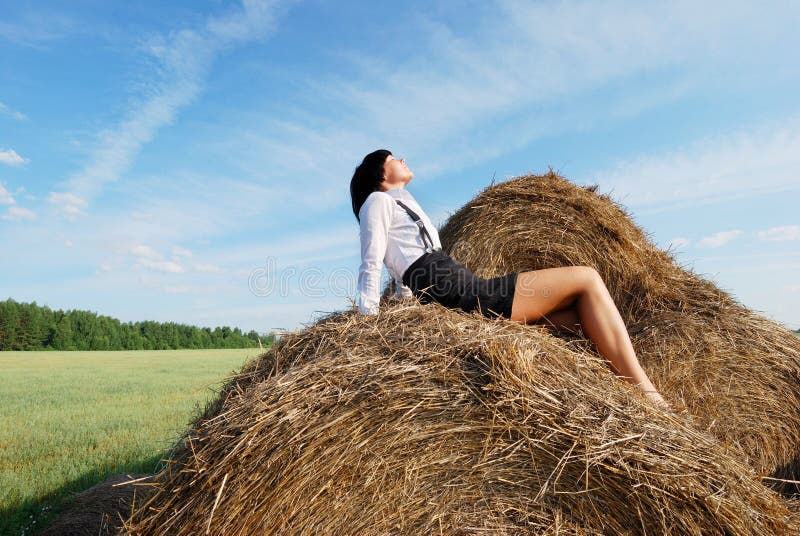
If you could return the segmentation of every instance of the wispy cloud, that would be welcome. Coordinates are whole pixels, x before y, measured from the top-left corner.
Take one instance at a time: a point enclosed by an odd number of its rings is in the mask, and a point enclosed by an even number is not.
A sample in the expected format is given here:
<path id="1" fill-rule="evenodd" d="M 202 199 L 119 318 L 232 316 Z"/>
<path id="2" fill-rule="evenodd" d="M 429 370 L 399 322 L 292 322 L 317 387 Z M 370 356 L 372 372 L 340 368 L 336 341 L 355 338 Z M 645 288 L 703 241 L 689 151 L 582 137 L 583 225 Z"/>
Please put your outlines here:
<path id="1" fill-rule="evenodd" d="M 184 267 L 178 263 L 172 261 L 162 260 L 154 260 L 143 258 L 138 261 L 135 267 L 144 267 L 153 269 L 158 271 L 170 273 L 181 273 L 185 271 Z"/>
<path id="2" fill-rule="evenodd" d="M 603 191 L 613 190 L 620 201 L 630 206 L 647 207 L 653 212 L 674 208 L 721 202 L 761 193 L 796 190 L 800 184 L 800 119 L 794 118 L 782 124 L 762 125 L 756 128 L 697 141 L 690 146 L 659 154 L 643 155 L 632 160 L 619 162 L 613 170 L 596 173 L 596 178 Z"/>
<path id="3" fill-rule="evenodd" d="M 142 259 L 157 259 L 161 257 L 154 249 L 146 245 L 142 244 L 133 244 L 128 247 L 128 252 L 135 257 Z"/>
<path id="4" fill-rule="evenodd" d="M 145 244 L 135 242 L 125 245 L 117 245 L 114 258 L 108 258 L 100 264 L 100 272 L 110 272 L 116 267 L 130 268 L 134 270 L 149 269 L 159 272 L 176 274 L 187 272 L 194 272 L 202 274 L 219 274 L 225 272 L 219 266 L 207 263 L 193 263 L 190 270 L 186 262 L 195 255 L 191 250 L 178 246 L 168 247 L 172 254 L 170 259 L 153 247 Z"/>
<path id="5" fill-rule="evenodd" d="M 691 240 L 687 238 L 683 237 L 675 237 L 670 240 L 667 244 L 666 249 L 678 250 L 690 246 Z"/>
<path id="6" fill-rule="evenodd" d="M 753 253 L 746 253 L 742 254 L 712 255 L 698 255 L 694 258 L 698 260 L 713 262 L 722 265 L 730 264 L 745 260 L 752 260 L 754 256 Z M 757 255 L 758 259 L 774 259 L 778 261 L 787 260 L 798 260 L 797 257 L 800 257 L 800 251 L 788 250 L 781 250 L 773 252 L 762 252 Z"/>
<path id="7" fill-rule="evenodd" d="M 9 207 L 5 214 L 0 215 L 0 219 L 9 221 L 18 220 L 32 220 L 36 218 L 35 213 L 30 210 L 17 206 L 13 206 Z"/>
<path id="8" fill-rule="evenodd" d="M 201 263 L 193 265 L 193 269 L 198 272 L 205 273 L 220 273 L 224 270 L 222 268 L 216 265 L 207 263 Z"/>
<path id="9" fill-rule="evenodd" d="M 0 115 L 4 115 L 9 116 L 18 121 L 23 121 L 28 118 L 22 113 L 18 111 L 12 109 L 2 102 L 0 102 Z"/>
<path id="10" fill-rule="evenodd" d="M 248 2 L 230 12 L 149 40 L 142 45 L 153 68 L 111 110 L 123 111 L 88 143 L 89 158 L 68 170 L 60 184 L 45 188 L 33 183 L 31 191 L 50 200 L 53 210 L 41 210 L 25 237 L 9 224 L 4 242 L 11 250 L 51 238 L 64 273 L 98 274 L 87 281 L 83 294 L 70 287 L 69 301 L 89 296 L 135 315 L 197 315 L 262 328 L 299 322 L 326 300 L 305 295 L 286 305 L 274 296 L 257 299 L 247 292 L 248 275 L 271 257 L 281 268 L 334 268 L 345 257 L 351 280 L 358 265 L 358 233 L 354 218 L 339 209 L 348 202 L 345 185 L 359 156 L 382 145 L 412 159 L 419 182 L 434 180 L 508 153 L 519 159 L 548 158 L 532 140 L 545 139 L 544 149 L 561 134 L 586 131 L 691 97 L 710 95 L 730 82 L 714 80 L 735 71 L 734 85 L 745 80 L 776 83 L 772 74 L 788 62 L 800 35 L 791 27 L 798 7 L 788 3 L 783 10 L 718 2 L 700 11 L 689 1 L 657 6 L 610 0 L 601 4 L 499 1 L 465 24 L 433 21 L 419 10 L 404 20 L 406 35 L 415 35 L 400 48 L 389 45 L 366 50 L 341 50 L 341 41 L 319 42 L 306 63 L 262 49 L 232 56 L 215 88 L 232 88 L 244 71 L 249 83 L 275 86 L 281 93 L 281 72 L 292 77 L 292 96 L 267 106 L 271 91 L 256 99 L 245 89 L 233 101 L 212 95 L 189 125 L 176 124 L 164 146 L 140 167 L 136 160 L 199 99 L 226 50 L 268 36 L 272 26 L 252 21 L 277 19 L 276 3 Z M 707 169 L 721 171 L 715 162 L 733 158 L 731 177 L 745 169 L 762 184 L 788 188 L 797 139 L 800 129 L 788 121 L 727 135 L 627 159 L 629 163 L 663 161 L 663 167 L 612 168 L 605 175 L 619 174 L 629 199 L 639 196 L 656 209 L 662 201 L 693 202 L 697 188 L 679 190 L 707 172 L 694 169 L 691 161 L 715 154 Z M 48 250 L 17 264 L 36 290 L 43 288 L 36 267 L 47 266 Z M 227 144 L 209 158 L 193 161 L 191 150 L 203 143 L 206 127 L 216 143 Z M 422 203 L 435 223 L 445 219 L 448 194 Z M 682 155 L 685 178 L 668 185 L 657 182 Z M 761 160 L 775 168 L 759 169 L 745 160 L 767 147 L 781 157 Z M 204 297 L 205 309 L 193 306 L 197 294 L 213 287 L 221 298 Z M 27 204 L 22 193 L 0 191 L 0 204 L 5 199 Z M 684 248 L 699 241 L 677 236 L 671 245 Z M 705 237 L 708 248 L 736 237 Z M 242 60 L 270 65 L 256 74 Z M 652 205 L 641 191 L 646 187 L 658 190 Z M 54 209 L 78 223 L 63 227 Z M 325 48 L 329 61 L 318 63 L 314 51 Z M 171 294 L 154 310 L 152 295 Z M 230 10 L 231 3 L 213 3 L 212 10 Z M 637 172 L 660 170 L 651 181 Z M 632 129 L 663 128 L 631 122 Z M 701 251 L 712 255 L 729 250 L 725 247 Z M 71 248 L 58 232 L 67 228 Z M 665 237 L 684 233 L 674 226 Z M 6 125 L 18 126 L 2 111 Z M 786 66 L 783 77 L 798 75 Z M 345 302 L 337 295 L 330 308 Z M 337 214 L 318 214 L 335 206 Z M 736 187 L 723 195 L 740 195 Z M 739 92 L 744 99 L 757 93 Z"/>
<path id="11" fill-rule="evenodd" d="M 9 20 L 6 9 L 4 9 L 4 20 L 0 20 L 0 38 L 4 39 L 18 45 L 28 46 L 37 48 L 47 43 L 63 38 L 76 30 L 75 22 L 68 16 L 43 9 L 35 11 L 31 10 L 23 12 L 16 20 Z"/>
<path id="12" fill-rule="evenodd" d="M 146 268 L 161 272 L 172 273 L 182 273 L 186 270 L 183 265 L 173 260 L 167 260 L 153 248 L 145 244 L 135 243 L 123 248 L 123 251 L 133 258 L 133 263 L 132 268 L 135 270 Z"/>
<path id="13" fill-rule="evenodd" d="M 86 165 L 68 179 L 68 190 L 79 198 L 91 201 L 102 189 L 105 184 L 118 180 L 130 166 L 144 145 L 151 141 L 161 128 L 172 123 L 180 110 L 194 101 L 203 89 L 204 81 L 216 56 L 226 49 L 238 44 L 262 38 L 274 28 L 276 3 L 265 0 L 245 0 L 241 8 L 223 16 L 209 18 L 203 27 L 192 29 L 182 29 L 149 41 L 145 49 L 157 60 L 159 76 L 145 84 L 147 96 L 128 111 L 124 119 L 116 126 L 100 134 L 96 150 Z"/>
<path id="14" fill-rule="evenodd" d="M 248 269 L 262 267 L 266 259 L 273 259 L 276 264 L 282 267 L 318 262 L 326 255 L 331 254 L 333 259 L 358 254 L 358 226 L 354 224 L 340 225 L 325 231 L 311 231 L 297 232 L 290 236 L 281 235 L 279 238 L 267 237 L 261 241 L 216 248 L 207 254 L 208 259 L 216 265 L 230 267 L 244 267 Z"/>
<path id="15" fill-rule="evenodd" d="M 776 262 L 769 262 L 767 263 L 762 263 L 748 264 L 729 267 L 725 269 L 725 274 L 744 273 L 754 273 L 777 272 L 790 272 L 794 271 L 796 274 L 800 269 L 800 263 L 794 262 L 795 263 L 789 262 L 784 263 Z"/>
<path id="16" fill-rule="evenodd" d="M 779 241 L 800 240 L 800 226 L 794 225 L 789 226 L 783 226 L 773 227 L 764 231 L 758 232 L 758 239 L 766 241 Z"/>
<path id="17" fill-rule="evenodd" d="M 3 186 L 5 185 L 0 184 L 0 204 L 7 204 L 12 205 L 16 203 L 11 193 Z"/>
<path id="18" fill-rule="evenodd" d="M 377 147 L 403 148 L 404 155 L 416 162 L 420 177 L 432 177 L 446 170 L 452 172 L 530 145 L 532 141 L 554 133 L 580 130 L 685 97 L 703 81 L 714 86 L 729 67 L 745 65 L 767 76 L 791 59 L 785 41 L 800 44 L 783 8 L 767 9 L 724 3 L 698 11 L 691 2 L 676 2 L 661 6 L 617 1 L 597 3 L 539 3 L 502 0 L 465 35 L 442 23 L 418 17 L 414 33 L 419 47 L 396 58 L 383 51 L 369 56 L 341 49 L 330 52 L 333 58 L 357 73 L 346 79 L 337 74 L 305 80 L 308 109 L 289 109 L 284 117 L 259 122 L 267 127 L 253 136 L 265 162 L 281 169 L 317 174 L 321 187 L 331 192 L 356 163 L 353 159 Z M 798 14 L 799 7 L 788 3 L 785 8 Z M 775 58 L 774 50 L 787 51 L 785 57 Z M 325 107 L 315 115 L 314 106 Z"/>
<path id="19" fill-rule="evenodd" d="M 13 166 L 19 166 L 24 164 L 28 162 L 29 160 L 22 157 L 12 149 L 0 149 L 0 163 Z"/>
<path id="20" fill-rule="evenodd" d="M 191 287 L 187 285 L 164 285 L 164 291 L 169 294 L 182 294 L 191 292 Z"/>
<path id="21" fill-rule="evenodd" d="M 69 221 L 74 221 L 80 216 L 84 214 L 84 210 L 87 206 L 87 202 L 83 199 L 71 193 L 65 192 L 51 192 L 48 197 L 48 201 L 57 207 L 58 211 Z"/>
<path id="22" fill-rule="evenodd" d="M 162 176 L 137 176 L 135 180 L 123 181 L 113 186 L 113 196 L 121 200 L 121 206 L 109 207 L 98 205 L 93 211 L 93 216 L 106 223 L 103 234 L 117 241 L 128 242 L 145 237 L 164 251 L 173 246 L 185 248 L 195 240 L 211 240 L 230 232 L 244 232 L 251 227 L 264 229 L 264 225 L 271 225 L 271 218 L 265 218 L 265 211 L 273 211 L 273 205 L 283 205 L 285 197 L 280 189 L 212 174 L 200 174 L 185 172 L 166 172 Z M 281 203 L 271 203 L 275 199 L 282 199 Z"/>
<path id="23" fill-rule="evenodd" d="M 191 258 L 193 256 L 193 252 L 189 249 L 178 246 L 173 246 L 172 251 L 173 259 L 187 258 Z"/>
<path id="24" fill-rule="evenodd" d="M 697 247 L 704 248 L 715 248 L 720 247 L 728 243 L 735 238 L 742 234 L 742 230 L 731 230 L 727 231 L 721 231 L 702 238 L 697 243 Z"/>

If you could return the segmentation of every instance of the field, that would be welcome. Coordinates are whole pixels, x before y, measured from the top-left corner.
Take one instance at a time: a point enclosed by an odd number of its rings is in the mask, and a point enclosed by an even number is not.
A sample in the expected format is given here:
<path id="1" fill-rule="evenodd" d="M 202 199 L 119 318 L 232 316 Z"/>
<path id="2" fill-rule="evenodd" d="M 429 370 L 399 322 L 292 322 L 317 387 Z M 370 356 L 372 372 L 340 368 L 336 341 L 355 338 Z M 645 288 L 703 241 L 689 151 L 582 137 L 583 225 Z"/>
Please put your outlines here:
<path id="1" fill-rule="evenodd" d="M 229 350 L 206 350 L 91 352 L 0 352 L 0 518 L 0 534 L 19 534 L 46 523 L 62 497 L 88 488 L 111 475 L 123 472 L 154 473 L 162 455 L 186 429 L 195 412 L 214 394 L 213 390 L 223 378 L 259 353 L 258 349 Z"/>
<path id="2" fill-rule="evenodd" d="M 214 395 L 212 389 L 227 375 L 258 354 L 258 349 L 235 350 L 140 351 L 136 352 L 0 352 L 0 534 L 18 534 L 46 523 L 52 512 L 70 493 L 84 490 L 112 475 L 124 472 L 154 473 L 162 455 L 186 429 L 197 407 Z"/>

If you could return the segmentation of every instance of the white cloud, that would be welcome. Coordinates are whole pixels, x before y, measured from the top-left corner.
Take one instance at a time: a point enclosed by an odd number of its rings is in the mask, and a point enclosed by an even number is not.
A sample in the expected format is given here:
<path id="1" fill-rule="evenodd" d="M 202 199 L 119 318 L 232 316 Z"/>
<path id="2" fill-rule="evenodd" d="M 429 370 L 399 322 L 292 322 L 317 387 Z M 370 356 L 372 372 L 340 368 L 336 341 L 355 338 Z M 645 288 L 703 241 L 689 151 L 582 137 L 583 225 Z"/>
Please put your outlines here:
<path id="1" fill-rule="evenodd" d="M 709 255 L 697 255 L 693 257 L 697 260 L 706 261 L 712 261 L 720 265 L 739 264 L 743 260 L 753 260 L 754 257 L 752 253 L 743 253 L 745 254 Z M 795 258 L 800 257 L 800 251 L 780 250 L 772 253 L 764 252 L 760 253 L 756 256 L 759 260 L 772 259 L 776 261 L 789 260 L 798 260 Z"/>
<path id="2" fill-rule="evenodd" d="M 203 263 L 193 265 L 193 269 L 198 272 L 205 273 L 220 273 L 224 270 L 218 266 L 213 264 Z"/>
<path id="3" fill-rule="evenodd" d="M 301 195 L 298 200 L 325 206 L 346 200 L 341 177 L 349 178 L 355 158 L 383 143 L 428 166 L 415 168 L 422 181 L 445 169 L 457 170 L 528 145 L 532 139 L 566 130 L 578 130 L 630 112 L 627 108 L 645 110 L 682 97 L 708 72 L 720 73 L 735 64 L 736 58 L 764 36 L 753 27 L 763 24 L 778 42 L 788 36 L 784 29 L 792 15 L 768 25 L 769 17 L 742 14 L 743 7 L 696 9 L 696 5 L 678 2 L 668 7 L 644 7 L 628 3 L 503 3 L 477 22 L 478 40 L 429 22 L 417 35 L 424 48 L 396 62 L 381 49 L 350 63 L 361 69 L 346 81 L 314 73 L 310 92 L 307 78 L 296 81 L 307 99 L 332 112 L 316 114 L 301 101 L 282 118 L 253 114 L 254 126 L 250 138 L 222 135 L 243 154 L 225 153 L 233 164 L 247 166 L 264 185 L 275 169 L 296 180 L 285 184 L 307 195 L 309 182 L 297 178 L 314 178 L 315 196 Z M 226 278 L 238 264 L 257 267 L 271 254 L 283 265 L 321 260 L 326 253 L 357 256 L 358 238 L 356 221 L 349 215 L 349 226 L 326 233 L 287 233 L 283 237 L 277 224 L 262 234 L 266 241 L 234 246 L 232 258 L 224 248 L 233 241 L 216 240 L 223 232 L 277 220 L 269 199 L 291 199 L 283 195 L 247 195 L 243 189 L 218 200 L 213 199 L 226 189 L 209 180 L 216 190 L 206 197 L 189 187 L 179 197 L 163 190 L 174 179 L 170 176 L 155 189 L 121 180 L 113 188 L 140 189 L 143 202 L 122 208 L 97 202 L 90 220 L 97 235 L 131 244 L 135 239 L 152 245 L 153 256 L 141 257 L 155 265 L 170 257 L 175 266 L 138 266 L 171 274 L 178 270 L 212 273 L 224 265 Z M 90 203 L 109 182 L 125 177 L 138 152 L 200 95 L 209 69 L 221 49 L 203 45 L 209 35 L 229 44 L 269 32 L 251 29 L 239 16 L 173 35 L 151 44 L 151 51 L 159 60 L 163 75 L 145 82 L 141 98 L 100 140 L 92 157 L 65 190 Z M 194 250 L 191 261 L 177 262 L 169 244 L 190 244 Z M 172 290 L 187 289 L 190 278 L 224 279 L 192 273 L 179 277 Z M 641 91 L 628 81 L 653 74 L 659 81 Z M 269 316 L 288 323 L 282 304 L 275 304 Z M 298 316 L 316 307 L 307 300 L 297 306 Z M 218 318 L 226 313 L 213 303 L 208 314 Z M 149 274 L 159 281 L 158 290 L 171 275 Z M 215 245 L 208 257 L 200 237 Z M 248 203 L 258 206 L 244 215 L 238 209 Z M 248 215 L 257 213 L 259 204 L 262 218 L 248 223 Z M 606 95 L 598 107 L 592 102 L 598 92 Z M 139 258 L 124 256 L 127 269 Z M 75 238 L 76 249 L 86 248 L 86 241 Z M 790 39 L 779 50 L 796 50 Z M 403 118 L 388 127 L 384 117 Z M 73 211 L 84 211 L 86 205 L 71 204 Z M 779 54 L 766 62 L 783 62 Z M 758 133 L 746 132 L 758 144 Z M 132 278 L 128 269 L 116 273 Z M 264 153 L 249 150 L 260 144 Z M 768 173 L 752 175 L 772 180 Z M 241 316 L 252 323 L 250 311 Z M 725 144 L 718 140 L 709 150 Z M 641 187 L 644 178 L 633 176 Z M 669 184 L 662 191 L 671 196 Z M 253 311 L 271 311 L 258 306 Z"/>
<path id="4" fill-rule="evenodd" d="M 176 31 L 148 43 L 147 51 L 159 61 L 157 72 L 162 74 L 160 78 L 145 84 L 149 96 L 129 110 L 124 119 L 116 126 L 100 134 L 97 148 L 85 167 L 69 178 L 69 188 L 81 198 L 92 200 L 107 183 L 118 180 L 129 167 L 144 145 L 150 142 L 161 128 L 172 123 L 180 110 L 191 103 L 202 90 L 204 81 L 216 56 L 225 49 L 233 45 L 262 38 L 274 28 L 274 3 L 267 0 L 244 0 L 242 8 L 224 16 L 209 18 L 203 27 Z"/>
<path id="5" fill-rule="evenodd" d="M 798 285 L 791 285 L 785 286 L 784 285 L 783 290 L 791 292 L 800 292 L 800 284 L 796 284 Z"/>
<path id="6" fill-rule="evenodd" d="M 742 234 L 742 230 L 731 230 L 729 231 L 723 231 L 704 237 L 697 242 L 697 247 L 704 248 L 715 248 L 723 246 L 738 236 Z"/>
<path id="7" fill-rule="evenodd" d="M 83 207 L 87 205 L 87 202 L 71 193 L 57 192 L 51 192 L 48 199 L 51 203 L 58 204 L 62 204 L 73 205 Z"/>
<path id="8" fill-rule="evenodd" d="M 61 39 L 74 32 L 79 30 L 80 26 L 75 23 L 71 18 L 61 14 L 50 8 L 38 10 L 26 10 L 14 20 L 8 15 L 8 9 L 4 10 L 4 18 L 0 22 L 0 37 L 19 45 L 38 47 L 45 43 Z"/>
<path id="9" fill-rule="evenodd" d="M 170 273 L 183 273 L 185 270 L 184 266 L 174 260 L 168 260 L 164 259 L 163 255 L 150 246 L 139 243 L 134 243 L 122 247 L 120 252 L 124 255 L 132 256 L 134 261 L 133 269 L 146 268 L 161 272 Z"/>
<path id="10" fill-rule="evenodd" d="M 790 226 L 783 226 L 773 227 L 765 231 L 758 232 L 758 239 L 766 241 L 777 241 L 800 240 L 800 226 L 794 225 Z"/>
<path id="11" fill-rule="evenodd" d="M 76 221 L 78 217 L 84 214 L 83 209 L 87 206 L 87 202 L 83 199 L 71 193 L 65 192 L 50 192 L 48 199 L 49 202 L 57 206 L 59 211 L 63 217 L 70 221 Z"/>
<path id="12" fill-rule="evenodd" d="M 792 272 L 797 273 L 800 269 L 800 263 L 794 262 L 787 262 L 783 263 L 777 262 L 770 262 L 766 263 L 760 263 L 745 265 L 734 266 L 725 268 L 725 274 L 727 275 L 737 273 L 752 273 L 783 272 Z"/>
<path id="13" fill-rule="evenodd" d="M 152 248 L 143 244 L 132 244 L 128 249 L 128 253 L 138 258 L 143 259 L 160 259 L 161 255 L 159 254 Z"/>
<path id="14" fill-rule="evenodd" d="M 0 183 L 0 204 L 7 204 L 11 205 L 15 204 L 15 200 L 9 191 L 5 189 L 5 187 Z"/>
<path id="15" fill-rule="evenodd" d="M 333 260 L 358 254 L 359 234 L 358 227 L 353 219 L 353 224 L 337 226 L 326 231 L 295 232 L 290 235 L 283 235 L 279 238 L 243 244 L 232 247 L 221 247 L 205 255 L 217 265 L 248 267 L 240 274 L 247 275 L 253 268 L 262 268 L 267 260 L 271 259 L 280 267 L 318 262 L 322 261 L 326 254 L 333 253 Z"/>
<path id="16" fill-rule="evenodd" d="M 70 221 L 74 221 L 80 216 L 85 213 L 77 206 L 73 205 L 63 205 L 61 208 L 63 214 L 66 219 Z"/>
<path id="17" fill-rule="evenodd" d="M 0 163 L 15 166 L 19 166 L 28 162 L 29 160 L 22 157 L 12 149 L 8 149 L 6 150 L 0 149 Z"/>
<path id="18" fill-rule="evenodd" d="M 150 268 L 154 270 L 169 273 L 181 273 L 185 271 L 183 266 L 175 262 L 163 260 L 154 260 L 146 258 L 140 258 L 136 265 L 137 267 L 140 266 Z"/>
<path id="19" fill-rule="evenodd" d="M 173 246 L 172 251 L 173 258 L 180 258 L 184 257 L 187 258 L 191 258 L 193 255 L 192 251 L 186 248 L 181 247 L 177 246 Z"/>
<path id="20" fill-rule="evenodd" d="M 213 240 L 230 232 L 243 232 L 250 226 L 257 226 L 262 229 L 266 213 L 272 214 L 272 207 L 256 200 L 281 199 L 282 206 L 286 197 L 278 190 L 259 184 L 229 179 L 224 177 L 186 172 L 175 172 L 165 176 L 137 176 L 135 180 L 119 182 L 107 193 L 122 201 L 123 205 L 110 207 L 105 204 L 98 204 L 93 210 L 92 217 L 106 221 L 106 234 L 116 236 L 115 240 L 124 243 L 144 241 L 165 246 L 194 243 Z M 172 255 L 176 253 L 167 248 L 159 250 Z M 183 253 L 192 252 L 186 248 L 182 248 Z M 147 207 L 143 209 L 129 210 L 135 207 Z M 121 212 L 130 217 L 118 217 Z"/>
<path id="21" fill-rule="evenodd" d="M 32 220 L 36 218 L 35 213 L 29 210 L 21 207 L 13 206 L 8 209 L 6 213 L 0 216 L 1 219 L 9 221 L 12 220 Z"/>
<path id="22" fill-rule="evenodd" d="M 20 112 L 11 109 L 4 103 L 0 102 L 0 114 L 9 116 L 18 121 L 23 121 L 27 119 L 25 115 Z"/>
<path id="23" fill-rule="evenodd" d="M 630 206 L 651 208 L 648 213 L 673 208 L 720 202 L 756 194 L 798 189 L 800 182 L 800 118 L 793 118 L 781 124 L 764 125 L 751 129 L 697 141 L 691 146 L 660 154 L 643 155 L 632 160 L 619 162 L 612 170 L 594 174 L 603 191 L 613 190 L 616 198 Z"/>
<path id="24" fill-rule="evenodd" d="M 164 291 L 169 294 L 182 294 L 191 292 L 191 287 L 184 285 L 164 285 Z"/>
<path id="25" fill-rule="evenodd" d="M 788 4 L 773 9 L 723 2 L 705 4 L 701 11 L 689 0 L 662 4 L 622 2 L 532 2 L 500 0 L 460 33 L 443 24 L 418 17 L 413 31 L 418 45 L 397 58 L 382 50 L 368 57 L 363 51 L 335 50 L 330 54 L 356 73 L 345 78 L 338 73 L 302 81 L 308 106 L 287 110 L 284 117 L 260 119 L 250 142 L 260 153 L 270 169 L 293 177 L 298 173 L 316 173 L 321 191 L 332 192 L 356 163 L 352 160 L 376 147 L 403 148 L 404 155 L 416 162 L 419 177 L 431 177 L 447 170 L 452 172 L 528 146 L 534 140 L 560 132 L 581 130 L 683 98 L 699 89 L 726 85 L 784 72 L 793 61 L 788 43 L 799 46 L 798 34 L 786 17 L 800 15 L 798 5 Z M 732 81 L 725 78 L 745 69 L 748 75 Z M 315 106 L 323 107 L 317 116 L 313 111 Z"/>
<path id="26" fill-rule="evenodd" d="M 675 237 L 670 240 L 667 244 L 665 249 L 672 250 L 678 250 L 689 246 L 691 242 L 690 239 L 682 237 Z"/>

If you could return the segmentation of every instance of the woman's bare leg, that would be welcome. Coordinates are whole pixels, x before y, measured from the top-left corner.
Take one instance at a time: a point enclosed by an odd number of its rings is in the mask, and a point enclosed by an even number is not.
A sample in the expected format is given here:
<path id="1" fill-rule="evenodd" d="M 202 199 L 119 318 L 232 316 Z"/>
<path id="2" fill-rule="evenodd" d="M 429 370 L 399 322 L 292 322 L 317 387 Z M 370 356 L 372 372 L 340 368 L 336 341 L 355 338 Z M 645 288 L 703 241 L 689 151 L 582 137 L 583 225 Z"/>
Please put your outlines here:
<path id="1" fill-rule="evenodd" d="M 529 322 L 529 324 L 540 325 L 546 326 L 556 331 L 564 331 L 576 332 L 581 328 L 581 324 L 577 309 L 574 304 L 556 311 L 552 311 L 534 322 Z"/>
<path id="2" fill-rule="evenodd" d="M 585 266 L 572 266 L 523 272 L 518 275 L 512 307 L 511 319 L 526 323 L 553 324 L 556 328 L 567 327 L 574 322 L 576 313 L 582 329 L 594 343 L 598 351 L 608 362 L 613 372 L 627 381 L 637 386 L 654 403 L 668 407 L 638 362 L 623 320 L 599 273 L 593 268 Z"/>

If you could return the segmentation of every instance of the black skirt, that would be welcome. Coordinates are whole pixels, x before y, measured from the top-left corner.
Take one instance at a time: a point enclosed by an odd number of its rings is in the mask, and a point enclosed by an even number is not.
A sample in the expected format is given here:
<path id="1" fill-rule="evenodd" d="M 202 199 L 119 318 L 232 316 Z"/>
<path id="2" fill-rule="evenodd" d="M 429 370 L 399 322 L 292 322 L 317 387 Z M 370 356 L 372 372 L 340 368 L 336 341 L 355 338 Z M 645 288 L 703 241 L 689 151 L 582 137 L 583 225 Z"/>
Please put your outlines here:
<path id="1" fill-rule="evenodd" d="M 517 272 L 494 278 L 483 278 L 479 277 L 441 251 L 434 251 L 423 255 L 411 264 L 402 277 L 403 282 L 422 303 L 437 302 L 448 308 L 459 308 L 470 313 L 476 309 L 485 316 L 490 317 L 502 316 L 510 319 L 517 276 Z"/>

